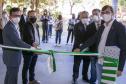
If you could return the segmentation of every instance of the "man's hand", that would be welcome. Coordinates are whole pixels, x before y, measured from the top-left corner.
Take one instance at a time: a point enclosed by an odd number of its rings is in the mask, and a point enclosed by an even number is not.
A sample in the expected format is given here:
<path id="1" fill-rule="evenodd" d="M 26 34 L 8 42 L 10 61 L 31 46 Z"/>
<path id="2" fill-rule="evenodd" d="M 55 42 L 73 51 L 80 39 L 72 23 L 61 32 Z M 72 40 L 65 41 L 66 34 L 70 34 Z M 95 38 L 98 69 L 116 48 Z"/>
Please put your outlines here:
<path id="1" fill-rule="evenodd" d="M 117 75 L 118 77 L 122 75 L 122 71 L 117 71 Z"/>
<path id="2" fill-rule="evenodd" d="M 32 45 L 33 47 L 37 48 L 38 46 L 38 44 L 34 42 Z"/>
<path id="3" fill-rule="evenodd" d="M 78 48 L 74 49 L 74 52 L 80 52 L 80 50 L 81 49 Z"/>

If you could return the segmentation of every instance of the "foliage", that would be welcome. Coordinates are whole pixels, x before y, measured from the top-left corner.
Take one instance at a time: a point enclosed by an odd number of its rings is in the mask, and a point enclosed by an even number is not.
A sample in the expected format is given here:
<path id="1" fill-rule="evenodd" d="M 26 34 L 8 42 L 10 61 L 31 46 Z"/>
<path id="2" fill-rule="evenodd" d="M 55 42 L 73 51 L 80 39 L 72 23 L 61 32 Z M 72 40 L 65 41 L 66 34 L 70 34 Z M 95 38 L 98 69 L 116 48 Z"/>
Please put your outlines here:
<path id="1" fill-rule="evenodd" d="M 53 17 L 56 19 L 57 19 L 58 15 L 62 14 L 60 13 L 62 12 L 56 11 L 53 13 Z"/>
<path id="2" fill-rule="evenodd" d="M 100 0 L 100 4 L 102 8 L 104 5 L 110 5 L 112 0 Z"/>
<path id="3" fill-rule="evenodd" d="M 126 0 L 119 0 L 119 5 L 122 6 L 126 6 Z"/>
<path id="4" fill-rule="evenodd" d="M 81 0 L 69 0 L 70 5 L 73 6 L 77 3 L 81 3 L 83 1 Z"/>
<path id="5" fill-rule="evenodd" d="M 84 0 L 69 0 L 70 5 L 71 9 L 70 10 L 70 14 L 72 14 L 72 12 L 74 5 L 78 4 L 76 3 L 80 3 Z"/>
<path id="6" fill-rule="evenodd" d="M 8 12 L 10 12 L 10 9 L 13 8 L 9 5 L 7 5 L 5 10 Z"/>

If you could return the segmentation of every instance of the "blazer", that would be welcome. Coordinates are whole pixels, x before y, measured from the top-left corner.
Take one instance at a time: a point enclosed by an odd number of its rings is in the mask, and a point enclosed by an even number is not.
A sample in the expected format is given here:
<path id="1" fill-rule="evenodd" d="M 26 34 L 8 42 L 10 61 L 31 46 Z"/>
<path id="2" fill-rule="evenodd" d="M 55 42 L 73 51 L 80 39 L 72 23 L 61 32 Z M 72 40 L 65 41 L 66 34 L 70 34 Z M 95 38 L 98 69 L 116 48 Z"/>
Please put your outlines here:
<path id="1" fill-rule="evenodd" d="M 2 32 L 3 38 L 3 44 L 7 46 L 21 47 L 24 48 L 30 48 L 31 46 L 21 40 L 16 29 L 14 24 L 10 21 L 8 21 L 8 22 L 4 28 Z M 3 62 L 8 66 L 14 67 L 18 67 L 20 65 L 21 61 L 21 57 L 22 53 L 21 50 L 15 50 L 7 49 L 3 48 Z"/>
<path id="2" fill-rule="evenodd" d="M 86 33 L 86 29 L 83 23 L 80 21 L 79 23 L 75 24 L 74 30 L 74 34 L 75 38 L 73 47 L 72 51 L 77 48 L 79 48 L 80 44 L 84 43 L 87 39 Z"/>
<path id="3" fill-rule="evenodd" d="M 35 41 L 35 33 L 33 25 L 28 21 L 27 21 L 25 25 L 25 31 L 23 33 L 23 41 L 32 46 Z M 39 29 L 39 25 L 37 23 L 36 28 L 38 33 L 39 39 L 39 44 L 40 42 L 40 38 Z M 23 54 L 32 54 L 32 52 L 23 52 Z"/>
<path id="4" fill-rule="evenodd" d="M 105 45 L 108 46 L 115 46 L 119 47 L 121 51 L 120 50 L 119 63 L 118 70 L 122 71 L 123 70 L 126 58 L 126 30 L 124 25 L 120 23 L 116 20 L 114 20 L 114 21 L 109 32 L 106 43 Z M 98 50 L 98 46 L 101 38 L 101 36 L 105 27 L 104 26 L 103 24 L 99 29 L 95 35 L 90 38 L 81 46 L 80 47 L 81 51 L 82 50 L 87 47 L 91 46 L 95 43 L 97 47 L 97 51 Z"/>
<path id="5" fill-rule="evenodd" d="M 96 28 L 96 26 L 95 22 L 90 23 L 87 27 L 87 33 L 86 33 L 88 38 L 92 37 L 94 34 L 95 36 L 95 34 L 98 30 L 101 25 L 103 25 L 104 21 L 101 21 L 101 22 L 98 28 Z M 94 52 L 98 51 L 96 49 L 96 45 L 95 44 L 91 46 L 90 45 L 89 51 Z"/>

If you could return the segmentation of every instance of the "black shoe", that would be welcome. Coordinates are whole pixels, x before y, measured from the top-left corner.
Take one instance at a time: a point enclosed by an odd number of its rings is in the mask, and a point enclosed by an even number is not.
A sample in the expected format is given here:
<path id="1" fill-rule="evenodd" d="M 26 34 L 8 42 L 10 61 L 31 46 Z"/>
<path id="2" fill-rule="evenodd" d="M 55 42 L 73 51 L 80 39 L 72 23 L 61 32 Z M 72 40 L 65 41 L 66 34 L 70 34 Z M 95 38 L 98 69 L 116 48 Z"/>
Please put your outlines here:
<path id="1" fill-rule="evenodd" d="M 90 82 L 90 84 L 97 84 L 94 82 Z"/>
<path id="2" fill-rule="evenodd" d="M 89 79 L 87 78 L 82 78 L 82 80 L 88 83 L 90 83 Z"/>
<path id="3" fill-rule="evenodd" d="M 72 82 L 72 84 L 78 84 L 77 79 L 73 79 Z"/>
<path id="4" fill-rule="evenodd" d="M 41 41 L 44 43 L 45 43 L 45 41 Z"/>
<path id="5" fill-rule="evenodd" d="M 48 43 L 48 41 L 45 42 Z"/>

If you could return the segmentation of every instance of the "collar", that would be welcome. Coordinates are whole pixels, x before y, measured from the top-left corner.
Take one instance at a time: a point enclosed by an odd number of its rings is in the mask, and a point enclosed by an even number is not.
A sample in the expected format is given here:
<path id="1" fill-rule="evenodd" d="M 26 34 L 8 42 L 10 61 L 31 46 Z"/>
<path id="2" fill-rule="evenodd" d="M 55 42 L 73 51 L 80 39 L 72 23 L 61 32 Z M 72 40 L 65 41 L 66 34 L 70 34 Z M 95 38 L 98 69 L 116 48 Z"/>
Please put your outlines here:
<path id="1" fill-rule="evenodd" d="M 112 20 L 112 21 L 108 23 L 108 25 L 105 24 L 107 23 L 104 23 L 105 28 L 106 27 L 110 27 L 113 23 L 115 19 Z"/>
<path id="2" fill-rule="evenodd" d="M 19 29 L 19 25 L 17 25 L 11 20 L 10 21 L 15 27 L 17 31 Z"/>

